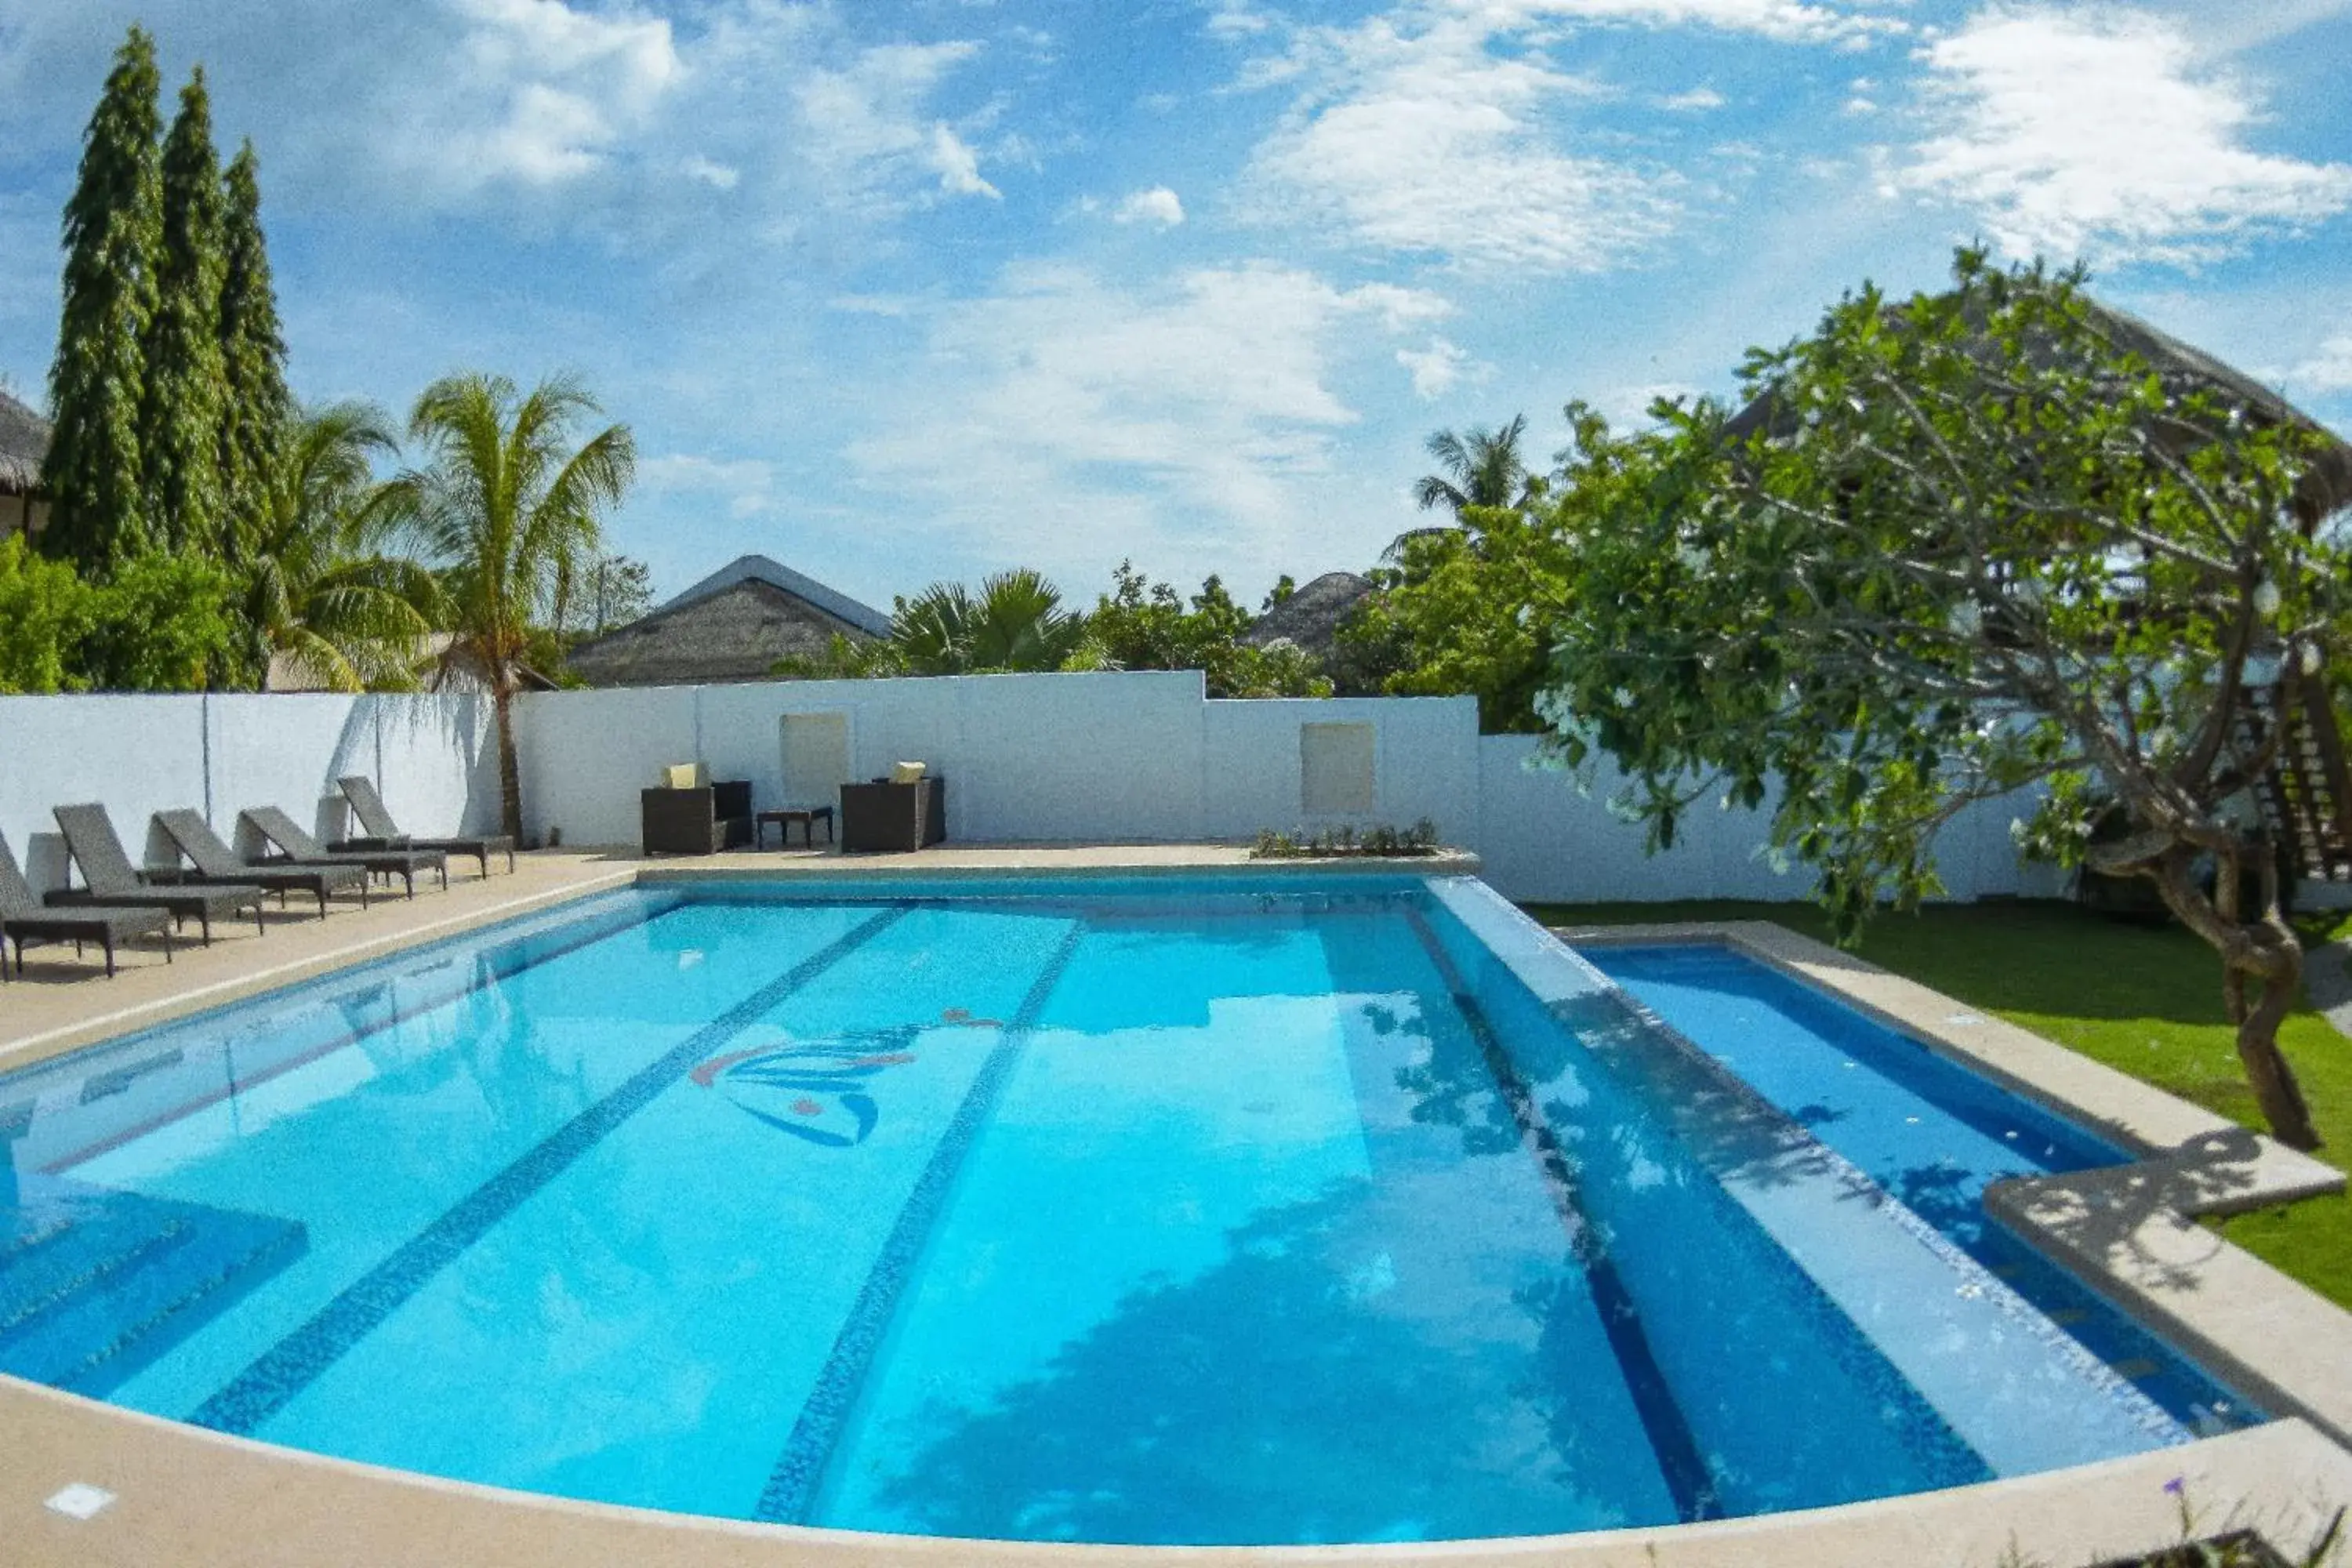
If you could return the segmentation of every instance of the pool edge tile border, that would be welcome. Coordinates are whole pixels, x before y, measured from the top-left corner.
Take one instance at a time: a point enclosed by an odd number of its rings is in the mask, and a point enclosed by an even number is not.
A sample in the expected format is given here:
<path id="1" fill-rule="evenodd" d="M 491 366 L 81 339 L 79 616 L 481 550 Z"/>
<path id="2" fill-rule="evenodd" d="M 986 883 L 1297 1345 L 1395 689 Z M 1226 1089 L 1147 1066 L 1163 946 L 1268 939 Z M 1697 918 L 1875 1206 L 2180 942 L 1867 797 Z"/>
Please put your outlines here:
<path id="1" fill-rule="evenodd" d="M 1769 921 L 1728 921 L 1552 930 L 1569 946 L 1720 944 L 1767 964 L 2051 1110 L 2115 1136 L 2140 1155 L 2127 1164 L 1997 1183 L 1986 1193 L 1987 1212 L 2059 1266 L 2272 1409 L 2304 1417 L 2340 1443 L 2352 1447 L 2352 1314 L 2196 1221 L 2346 1191 L 2346 1173 L 2016 1026 L 1978 1013 L 1945 994 Z"/>

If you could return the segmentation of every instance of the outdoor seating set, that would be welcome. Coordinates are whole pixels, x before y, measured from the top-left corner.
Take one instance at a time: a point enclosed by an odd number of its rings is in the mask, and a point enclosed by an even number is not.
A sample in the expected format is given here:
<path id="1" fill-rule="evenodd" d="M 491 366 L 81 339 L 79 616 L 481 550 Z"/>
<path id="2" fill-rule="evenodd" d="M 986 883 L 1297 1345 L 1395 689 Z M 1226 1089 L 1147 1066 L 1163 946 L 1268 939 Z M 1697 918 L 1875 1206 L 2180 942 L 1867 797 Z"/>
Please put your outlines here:
<path id="1" fill-rule="evenodd" d="M 845 852 L 910 851 L 945 840 L 946 826 L 944 781 L 919 763 L 899 763 L 891 777 L 841 785 L 837 804 L 812 804 L 755 811 L 751 781 L 709 782 L 700 764 L 682 764 L 664 770 L 666 784 L 641 791 L 641 839 L 644 854 L 710 854 L 731 848 L 762 847 L 766 827 L 777 826 L 781 847 L 789 847 L 792 826 L 803 827 L 804 843 L 813 847 L 814 826 L 822 820 L 831 840 Z"/>
<path id="2" fill-rule="evenodd" d="M 239 815 L 259 847 L 242 856 L 216 835 L 202 814 L 184 808 L 155 813 L 152 826 L 173 852 L 171 865 L 134 867 L 102 805 L 59 805 L 52 810 L 68 851 L 68 885 L 39 896 L 26 880 L 4 837 L 0 837 L 0 978 L 6 977 L 6 946 L 15 943 L 16 974 L 23 975 L 25 949 L 37 943 L 100 944 L 111 977 L 118 944 L 139 935 L 161 934 L 167 963 L 173 955 L 173 932 L 191 918 L 198 921 L 203 942 L 210 944 L 213 920 L 251 914 L 260 931 L 264 899 L 274 891 L 283 908 L 296 891 L 315 897 L 321 919 L 329 912 L 329 896 L 355 893 L 365 908 L 373 878 L 398 879 L 413 899 L 419 870 L 436 873 L 446 889 L 448 855 L 472 856 L 487 878 L 491 855 L 502 852 L 513 870 L 514 841 L 505 835 L 420 838 L 402 835 L 368 777 L 352 775 L 338 784 L 363 834 L 322 844 L 276 806 L 253 806 Z"/>

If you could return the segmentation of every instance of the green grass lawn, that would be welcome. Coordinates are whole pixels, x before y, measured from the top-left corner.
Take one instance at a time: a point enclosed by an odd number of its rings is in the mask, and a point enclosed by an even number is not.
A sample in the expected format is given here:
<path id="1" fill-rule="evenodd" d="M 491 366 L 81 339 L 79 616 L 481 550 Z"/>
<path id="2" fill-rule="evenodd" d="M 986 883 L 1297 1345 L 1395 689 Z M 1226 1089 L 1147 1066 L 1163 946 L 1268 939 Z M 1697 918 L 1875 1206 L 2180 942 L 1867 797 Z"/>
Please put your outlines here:
<path id="1" fill-rule="evenodd" d="M 1885 915 L 1865 930 L 1858 952 L 1864 957 L 2249 1126 L 2263 1125 L 2238 1065 L 2221 997 L 2219 959 L 2182 928 L 2127 925 L 2053 900 L 1934 906 L 1910 915 Z M 2231 1239 L 2347 1308 L 2352 1308 L 2352 1200 L 2339 1195 L 2237 1216 L 2220 1226 Z M 2352 1157 L 2352 1044 L 2306 1005 L 2287 1018 L 2280 1036 L 2327 1146 L 2320 1156 L 2343 1167 Z M 1529 906 L 1530 912 L 1549 925 L 1597 925 L 1665 921 L 1769 920 L 1826 941 L 1822 913 L 1811 905 L 1712 902 Z"/>

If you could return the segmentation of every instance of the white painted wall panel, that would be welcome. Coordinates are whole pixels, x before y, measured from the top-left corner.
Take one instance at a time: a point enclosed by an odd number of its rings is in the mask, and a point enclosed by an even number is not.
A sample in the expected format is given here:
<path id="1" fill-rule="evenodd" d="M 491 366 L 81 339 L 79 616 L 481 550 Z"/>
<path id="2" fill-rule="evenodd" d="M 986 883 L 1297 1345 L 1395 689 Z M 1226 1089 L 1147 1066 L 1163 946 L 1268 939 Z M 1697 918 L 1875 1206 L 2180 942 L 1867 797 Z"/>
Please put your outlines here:
<path id="1" fill-rule="evenodd" d="M 693 688 L 651 688 L 523 694 L 514 704 L 525 837 L 542 841 L 551 828 L 560 829 L 566 844 L 589 846 L 635 844 L 640 834 L 639 792 L 659 783 L 662 766 L 696 760 Z"/>
<path id="2" fill-rule="evenodd" d="M 437 694 L 385 694 L 366 699 L 373 714 L 376 746 L 375 783 L 390 812 L 404 832 L 421 837 L 499 832 L 500 809 L 493 704 L 485 692 Z"/>
<path id="3" fill-rule="evenodd" d="M 143 859 L 149 817 L 160 809 L 205 806 L 205 738 L 202 698 L 174 696 L 0 696 L 0 829 L 37 888 L 61 885 L 65 875 L 64 849 L 50 812 L 53 805 L 94 801 L 105 805 L 132 860 Z"/>
<path id="4" fill-rule="evenodd" d="M 1622 775 L 1603 762 L 1588 796 L 1564 769 L 1529 766 L 1538 751 L 1538 737 L 1488 736 L 1479 738 L 1482 831 L 1474 846 L 1485 859 L 1485 879 L 1503 893 L 1517 900 L 1572 902 L 1727 899 L 1783 901 L 1809 897 L 1814 879 L 1800 867 L 1780 873 L 1759 851 L 1769 826 L 1766 813 L 1702 805 L 1685 815 L 1672 850 L 1645 855 L 1643 828 L 1611 816 L 1605 804 L 1622 786 Z M 2021 865 L 2015 852 L 2008 824 L 2033 804 L 2028 799 L 1981 802 L 1964 812 L 1938 837 L 1937 858 L 1949 898 L 1969 899 L 1999 894 L 2057 895 L 2063 879 L 2052 868 Z"/>
<path id="5" fill-rule="evenodd" d="M 1444 837 L 1458 845 L 1475 842 L 1479 805 L 1476 710 L 1472 698 L 1233 700 L 1204 704 L 1204 836 L 1213 838 L 1244 839 L 1262 830 L 1317 829 L 1344 823 L 1360 828 L 1382 823 L 1404 827 L 1425 816 L 1437 824 Z M 1335 722 L 1369 722 L 1376 730 L 1374 806 L 1367 813 L 1325 817 L 1311 816 L 1302 809 L 1301 725 Z"/>
<path id="6" fill-rule="evenodd" d="M 300 826 L 323 837 L 341 824 L 341 811 L 336 779 L 344 773 L 373 772 L 376 762 L 376 731 L 372 706 L 360 697 L 334 694 L 217 695 L 209 701 L 214 791 L 213 827 L 225 839 L 234 842 L 239 811 L 252 806 L 276 805 Z"/>

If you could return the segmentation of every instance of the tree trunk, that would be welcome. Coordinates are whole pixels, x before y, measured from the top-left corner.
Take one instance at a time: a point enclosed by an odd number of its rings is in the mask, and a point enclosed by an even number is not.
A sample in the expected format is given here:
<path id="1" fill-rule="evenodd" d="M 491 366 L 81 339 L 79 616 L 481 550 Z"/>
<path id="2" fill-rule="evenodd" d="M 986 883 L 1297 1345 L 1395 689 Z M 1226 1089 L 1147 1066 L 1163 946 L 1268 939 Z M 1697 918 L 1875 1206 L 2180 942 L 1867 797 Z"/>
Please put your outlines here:
<path id="1" fill-rule="evenodd" d="M 501 796 L 502 831 L 520 844 L 521 835 L 519 765 L 512 729 L 512 693 L 505 680 L 493 680 L 493 696 Z"/>
<path id="2" fill-rule="evenodd" d="M 2181 843 L 2148 868 L 2172 912 L 2221 953 L 2224 963 L 2226 994 L 2242 999 L 2247 978 L 2261 984 L 2259 1000 L 2239 1018 L 2236 1049 L 2273 1137 L 2291 1147 L 2310 1152 L 2321 1146 L 2297 1079 L 2277 1044 L 2277 1029 L 2291 1007 L 2300 983 L 2303 957 L 2299 941 L 2278 907 L 2274 879 L 2264 878 L 2264 909 L 2256 920 L 2227 920 L 2198 885 L 2190 870 L 2195 850 Z M 2225 857 L 2224 870 L 2235 871 L 2235 857 Z"/>
<path id="3" fill-rule="evenodd" d="M 2272 1134 L 2285 1145 L 2307 1152 L 2318 1149 L 2322 1144 L 2294 1074 L 2277 1046 L 2277 1030 L 2292 1005 L 2300 979 L 2303 957 L 2290 932 L 2283 973 L 2263 974 L 2262 996 L 2239 1026 L 2236 1048 Z"/>

